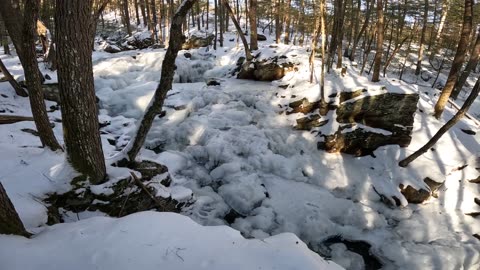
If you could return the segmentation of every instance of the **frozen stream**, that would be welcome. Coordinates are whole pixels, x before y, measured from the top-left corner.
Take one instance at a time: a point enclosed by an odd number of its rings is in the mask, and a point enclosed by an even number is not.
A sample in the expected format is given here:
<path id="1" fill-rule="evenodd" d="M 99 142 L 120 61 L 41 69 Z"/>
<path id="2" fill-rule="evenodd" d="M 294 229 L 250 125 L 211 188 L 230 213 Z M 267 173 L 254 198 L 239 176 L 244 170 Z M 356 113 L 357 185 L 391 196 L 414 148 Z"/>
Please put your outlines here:
<path id="1" fill-rule="evenodd" d="M 194 203 L 184 210 L 184 214 L 204 225 L 228 224 L 248 237 L 262 238 L 282 232 L 293 232 L 312 247 L 348 269 L 364 269 L 364 259 L 340 242 L 327 247 L 322 244 L 329 237 L 340 235 L 345 239 L 366 241 L 372 245 L 371 251 L 378 257 L 386 269 L 466 269 L 479 265 L 479 245 L 466 236 L 474 234 L 465 223 L 450 215 L 443 214 L 445 205 L 437 204 L 422 206 L 411 205 L 402 209 L 390 209 L 380 202 L 371 185 L 381 183 L 386 189 L 392 188 L 387 180 L 397 162 L 389 159 L 400 151 L 397 145 L 376 150 L 377 159 L 371 157 L 355 158 L 345 155 L 327 154 L 316 149 L 318 138 L 308 132 L 293 131 L 292 126 L 297 116 L 280 114 L 281 90 L 273 84 L 222 78 L 220 86 L 207 87 L 204 82 L 175 84 L 165 104 L 166 116 L 156 120 L 145 145 L 156 150 L 144 150 L 141 156 L 156 160 L 167 165 L 173 178 L 173 188 L 188 196 L 192 190 Z M 101 118 L 110 120 L 111 124 L 103 129 L 116 139 L 116 146 L 119 150 L 130 138 L 135 122 L 141 116 L 151 97 L 159 79 L 162 53 L 151 52 L 140 55 L 133 59 L 130 54 L 98 61 L 94 66 L 97 94 L 102 103 Z M 190 73 L 178 81 L 202 81 L 202 71 L 213 67 L 214 62 L 200 60 L 194 63 L 197 68 L 178 67 L 180 74 Z M 191 65 L 195 60 L 182 60 L 179 65 Z"/>

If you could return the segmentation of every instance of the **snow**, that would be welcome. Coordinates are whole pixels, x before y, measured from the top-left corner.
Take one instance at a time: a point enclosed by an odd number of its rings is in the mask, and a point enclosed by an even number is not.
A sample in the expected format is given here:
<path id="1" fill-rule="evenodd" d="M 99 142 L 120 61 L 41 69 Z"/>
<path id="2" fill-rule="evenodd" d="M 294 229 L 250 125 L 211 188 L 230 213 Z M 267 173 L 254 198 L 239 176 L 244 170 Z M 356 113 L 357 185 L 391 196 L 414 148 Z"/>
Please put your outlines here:
<path id="1" fill-rule="evenodd" d="M 261 240 L 253 239 L 244 239 L 239 232 L 225 226 L 211 227 L 200 226 L 187 217 L 172 213 L 142 212 L 118 219 L 103 217 L 95 217 L 72 223 L 54 225 L 30 239 L 16 236 L 0 235 L 0 258 L 3 269 L 70 269 L 74 270 L 93 269 L 191 269 L 293 269 L 338 270 L 343 269 L 335 263 L 326 261 L 308 249 L 306 245 L 291 233 L 285 233 Z M 45 256 L 46 252 L 55 256 Z"/>
<path id="2" fill-rule="evenodd" d="M 385 146 L 375 150 L 374 156 L 356 157 L 340 154 L 330 154 L 317 150 L 317 142 L 322 139 L 315 133 L 291 129 L 302 114 L 282 114 L 286 104 L 304 98 L 315 102 L 320 96 L 318 83 L 309 83 L 308 52 L 306 47 L 279 44 L 272 49 L 269 42 L 259 42 L 262 60 L 277 55 L 286 55 L 300 64 L 299 69 L 272 83 L 238 80 L 230 76 L 238 58 L 244 54 L 234 35 L 227 32 L 224 48 L 190 50 L 190 60 L 179 52 L 175 82 L 164 105 L 165 117 L 155 119 L 139 158 L 156 161 L 168 167 L 172 183 L 168 188 L 159 183 L 166 175 L 157 176 L 149 183 L 158 189 L 157 195 L 191 203 L 182 210 L 181 215 L 163 213 L 139 213 L 119 219 L 107 218 L 98 212 L 67 213 L 67 224 L 46 226 L 46 207 L 41 200 L 47 193 L 68 191 L 68 181 L 75 173 L 67 164 L 63 155 L 38 148 L 39 139 L 19 129 L 35 127 L 31 121 L 2 126 L 0 130 L 0 178 L 27 229 L 38 234 L 30 240 L 12 236 L 0 236 L 0 260 L 6 269 L 70 268 L 75 269 L 130 269 L 134 266 L 143 269 L 190 269 L 202 267 L 210 269 L 250 269 L 262 266 L 266 269 L 337 269 L 336 264 L 326 262 L 308 250 L 306 245 L 321 253 L 324 239 L 338 234 L 347 239 L 366 241 L 372 245 L 371 252 L 379 257 L 385 269 L 478 269 L 480 265 L 480 242 L 471 235 L 479 232 L 478 219 L 464 214 L 480 210 L 472 199 L 480 197 L 480 187 L 467 181 L 478 177 L 479 128 L 474 121 L 463 119 L 430 150 L 405 168 L 398 167 L 397 162 L 425 144 L 457 110 L 448 107 L 440 121 L 431 116 L 439 92 L 420 80 L 407 72 L 401 82 L 391 72 L 378 83 L 373 83 L 348 61 L 344 78 L 337 69 L 326 76 L 326 96 L 345 91 L 367 90 L 363 96 L 391 93 L 418 93 L 420 97 L 413 127 L 412 142 L 409 147 Z M 102 129 L 102 143 L 106 159 L 111 162 L 130 141 L 159 81 L 164 49 L 148 49 L 110 54 L 97 50 L 93 55 L 96 93 L 100 100 L 100 122 L 110 124 Z M 445 183 L 438 192 L 438 198 L 432 198 L 420 205 L 409 204 L 398 188 L 400 184 L 429 189 L 422 181 L 426 177 Z M 15 96 L 8 83 L 0 83 L 0 106 L 7 114 L 31 115 L 27 99 Z M 363 269 L 364 259 L 342 243 L 331 245 L 327 256 L 346 269 Z M 129 170 L 108 166 L 110 182 L 91 188 L 97 193 L 108 193 L 112 184 L 129 174 Z M 23 72 L 17 58 L 1 55 L 2 59 L 16 78 L 22 78 Z M 402 206 L 393 209 L 381 202 L 373 187 L 383 195 L 398 198 Z M 331 121 L 317 130 L 329 135 L 339 129 L 338 123 Z M 62 144 L 62 123 L 55 123 L 54 133 Z M 204 79 L 217 78 L 221 86 L 205 86 Z M 471 111 L 473 117 L 480 115 L 478 98 Z M 49 113 L 50 119 L 61 118 L 60 111 Z M 466 134 L 459 129 L 468 129 L 478 132 L 474 136 Z M 224 216 L 234 212 L 234 220 L 227 222 Z M 335 113 L 330 113 L 321 120 L 336 119 Z M 320 72 L 320 62 L 317 58 L 314 69 Z M 380 129 L 369 129 L 384 134 L 388 132 Z M 161 148 L 160 154 L 149 149 Z M 57 76 L 50 72 L 53 82 Z M 277 86 L 288 85 L 285 90 Z M 463 170 L 456 169 L 467 164 Z"/>

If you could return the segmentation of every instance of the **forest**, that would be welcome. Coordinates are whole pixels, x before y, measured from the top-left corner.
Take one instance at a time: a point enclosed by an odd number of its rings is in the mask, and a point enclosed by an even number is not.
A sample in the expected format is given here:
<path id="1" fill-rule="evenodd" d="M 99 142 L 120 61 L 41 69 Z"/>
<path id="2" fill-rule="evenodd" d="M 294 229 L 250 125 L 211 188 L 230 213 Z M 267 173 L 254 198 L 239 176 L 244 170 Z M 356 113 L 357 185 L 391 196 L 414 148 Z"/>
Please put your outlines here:
<path id="1" fill-rule="evenodd" d="M 378 269 L 480 269 L 480 3 L 470 0 L 9 0 L 0 0 L 0 270 L 48 269 L 286 269 L 364 270 Z"/>

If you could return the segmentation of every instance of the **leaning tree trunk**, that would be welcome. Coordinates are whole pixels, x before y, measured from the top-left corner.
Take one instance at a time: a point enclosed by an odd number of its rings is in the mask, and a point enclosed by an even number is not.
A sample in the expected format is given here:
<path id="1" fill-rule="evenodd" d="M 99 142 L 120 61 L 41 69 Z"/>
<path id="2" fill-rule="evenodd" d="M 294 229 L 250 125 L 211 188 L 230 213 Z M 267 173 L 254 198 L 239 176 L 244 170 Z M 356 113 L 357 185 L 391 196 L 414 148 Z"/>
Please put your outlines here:
<path id="1" fill-rule="evenodd" d="M 28 96 L 27 92 L 23 89 L 13 77 L 8 70 L 0 58 L 0 70 L 3 74 L 10 84 L 14 89 L 17 95 L 24 97 L 26 97 Z"/>
<path id="2" fill-rule="evenodd" d="M 468 44 L 471 31 L 472 30 L 473 2 L 472 0 L 465 0 L 465 6 L 461 36 L 458 45 L 456 53 L 451 67 L 447 81 L 437 102 L 435 106 L 435 111 L 434 115 L 437 119 L 440 118 L 448 101 L 453 90 L 459 74 L 464 62 L 465 56 L 468 48 Z"/>
<path id="3" fill-rule="evenodd" d="M 425 42 L 425 38 L 427 26 L 428 18 L 428 0 L 425 0 L 424 6 L 423 27 L 422 27 L 420 43 L 419 47 L 418 58 L 415 73 L 416 76 L 420 75 L 422 62 L 424 50 Z"/>
<path id="4" fill-rule="evenodd" d="M 378 19 L 377 24 L 377 42 L 376 47 L 377 45 L 376 52 L 374 62 L 373 73 L 372 78 L 372 82 L 378 82 L 379 80 L 381 64 L 383 49 L 384 20 L 383 9 L 383 0 L 377 0 L 377 15 Z"/>
<path id="5" fill-rule="evenodd" d="M 106 176 L 106 170 L 98 125 L 98 118 L 93 78 L 91 45 L 95 20 L 92 13 L 92 0 L 57 0 L 55 20 L 56 27 L 57 59 L 59 64 L 58 75 L 60 94 L 62 119 L 67 158 L 73 167 L 83 175 L 88 177 L 89 181 L 94 184 L 102 183 Z M 81 25 L 77 22 L 85 22 Z"/>
<path id="6" fill-rule="evenodd" d="M 25 236 L 27 237 L 31 235 L 25 230 L 24 226 L 6 192 L 1 182 L 0 183 L 0 234 L 11 234 Z"/>
<path id="7" fill-rule="evenodd" d="M 23 27 L 21 48 L 22 52 L 19 56 L 23 66 L 28 90 L 29 90 L 29 99 L 32 112 L 42 145 L 46 146 L 55 151 L 61 149 L 60 145 L 57 141 L 51 128 L 44 101 L 43 91 L 41 86 L 42 78 L 38 68 L 38 64 L 36 56 L 35 42 L 36 24 L 38 15 L 40 0 L 25 0 L 24 21 L 24 27 Z"/>
<path id="8" fill-rule="evenodd" d="M 233 11 L 228 3 L 228 0 L 222 0 L 223 2 L 224 8 L 226 8 L 230 16 L 242 41 L 244 46 L 246 56 L 246 60 L 250 62 L 253 58 L 249 49 L 248 43 L 242 30 L 241 27 L 235 17 L 235 15 Z"/>
<path id="9" fill-rule="evenodd" d="M 180 7 L 172 18 L 172 23 L 170 29 L 170 36 L 169 45 L 162 64 L 161 78 L 154 95 L 143 117 L 134 137 L 124 149 L 127 153 L 128 160 L 133 163 L 137 155 L 145 142 L 146 136 L 152 125 L 154 119 L 161 111 L 168 91 L 172 88 L 173 78 L 175 70 L 175 60 L 182 44 L 182 33 L 181 28 L 187 14 L 197 0 L 184 0 Z"/>
<path id="10" fill-rule="evenodd" d="M 399 162 L 399 166 L 406 167 L 410 163 L 433 147 L 438 140 L 452 127 L 465 115 L 470 107 L 478 96 L 480 91 L 480 77 L 476 83 L 472 91 L 460 110 L 456 113 L 454 117 L 449 120 L 445 125 L 441 127 L 437 133 L 422 147 L 411 155 Z"/>
<path id="11" fill-rule="evenodd" d="M 248 12 L 250 24 L 250 44 L 251 50 L 258 50 L 257 31 L 256 16 L 257 0 L 249 0 L 250 7 Z"/>
<path id="12" fill-rule="evenodd" d="M 471 52 L 469 61 L 468 61 L 467 65 L 461 74 L 455 85 L 454 90 L 451 96 L 452 96 L 453 99 L 457 99 L 466 81 L 472 70 L 474 70 L 477 65 L 479 61 L 480 53 L 480 31 L 479 29 L 474 47 Z"/>

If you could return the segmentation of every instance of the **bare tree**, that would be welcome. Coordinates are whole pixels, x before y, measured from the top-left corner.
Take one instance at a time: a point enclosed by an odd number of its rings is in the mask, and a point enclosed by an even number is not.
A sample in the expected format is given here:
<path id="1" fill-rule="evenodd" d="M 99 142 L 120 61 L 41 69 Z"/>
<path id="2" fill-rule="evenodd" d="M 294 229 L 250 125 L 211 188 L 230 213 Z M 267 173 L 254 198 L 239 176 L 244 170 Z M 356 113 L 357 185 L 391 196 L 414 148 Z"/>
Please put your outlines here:
<path id="1" fill-rule="evenodd" d="M 477 65 L 479 61 L 480 55 L 480 29 L 479 29 L 474 46 L 470 54 L 470 58 L 465 68 L 462 72 L 459 79 L 457 81 L 455 85 L 454 90 L 451 95 L 453 99 L 457 99 L 457 98 L 461 91 L 466 81 L 472 70 L 474 70 Z"/>
<path id="2" fill-rule="evenodd" d="M 420 46 L 419 44 L 418 58 L 416 68 L 415 75 L 419 75 L 421 71 L 421 68 L 424 50 L 425 44 L 425 38 L 427 26 L 428 18 L 428 0 L 425 0 L 424 6 L 423 21 L 423 25 L 421 33 Z"/>
<path id="3" fill-rule="evenodd" d="M 443 126 L 439 130 L 425 145 L 411 155 L 399 162 L 399 166 L 406 167 L 410 163 L 433 147 L 438 140 L 466 114 L 468 110 L 478 96 L 480 91 L 480 77 L 476 83 L 472 91 L 467 99 L 459 111 Z"/>
<path id="4" fill-rule="evenodd" d="M 251 50 L 257 50 L 258 48 L 257 33 L 257 29 L 256 18 L 257 20 L 256 14 L 257 4 L 257 0 L 249 0 L 250 6 L 248 14 L 249 15 L 250 27 L 250 44 Z"/>
<path id="5" fill-rule="evenodd" d="M 49 121 L 46 109 L 41 85 L 43 77 L 39 69 L 36 55 L 35 44 L 36 26 L 40 4 L 39 0 L 26 0 L 23 15 L 18 4 L 13 5 L 11 1 L 0 1 L 0 12 L 4 20 L 6 28 L 12 39 L 24 71 L 28 90 L 29 90 L 29 100 L 34 120 L 42 145 L 48 147 L 53 150 L 58 150 L 62 148 L 55 137 Z"/>
<path id="6" fill-rule="evenodd" d="M 171 23 L 169 45 L 163 61 L 160 82 L 150 103 L 139 125 L 135 135 L 123 151 L 126 152 L 129 161 L 133 162 L 138 154 L 144 143 L 147 135 L 152 125 L 154 119 L 161 111 L 168 91 L 172 88 L 173 78 L 175 70 L 175 60 L 182 45 L 182 33 L 181 28 L 187 14 L 197 0 L 184 0 L 172 19 L 172 25 Z"/>
<path id="7" fill-rule="evenodd" d="M 23 89 L 13 77 L 8 70 L 0 58 L 0 70 L 4 75 L 10 84 L 14 89 L 17 95 L 24 97 L 26 97 L 28 96 L 27 92 Z"/>
<path id="8" fill-rule="evenodd" d="M 56 0 L 56 13 L 55 17 L 57 50 L 57 58 L 59 63 L 58 76 L 61 104 L 61 109 L 63 124 L 64 138 L 68 160 L 75 169 L 83 175 L 88 177 L 90 182 L 96 184 L 104 182 L 106 177 L 106 170 L 98 125 L 98 117 L 94 87 L 91 48 L 95 18 L 92 9 L 93 0 Z M 80 24 L 77 22 L 85 22 Z"/>
<path id="9" fill-rule="evenodd" d="M 372 82 L 378 82 L 379 80 L 381 64 L 382 57 L 383 51 L 383 47 L 384 25 L 383 4 L 383 0 L 377 0 L 377 15 L 378 19 L 376 27 L 377 27 L 377 33 L 376 50 L 373 69 Z"/>
<path id="10" fill-rule="evenodd" d="M 27 237 L 31 235 L 25 230 L 24 226 L 6 192 L 1 182 L 0 183 L 0 234 L 11 234 L 25 236 Z"/>
<path id="11" fill-rule="evenodd" d="M 473 18 L 473 0 L 465 0 L 465 3 L 463 21 L 462 30 L 456 53 L 449 73 L 447 81 L 437 102 L 435 106 L 435 111 L 434 115 L 437 119 L 440 118 L 448 101 L 453 90 L 464 61 L 465 57 L 468 47 L 469 39 L 472 28 Z"/>

